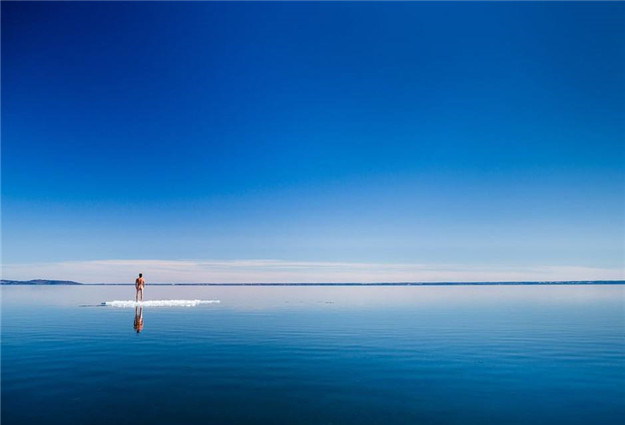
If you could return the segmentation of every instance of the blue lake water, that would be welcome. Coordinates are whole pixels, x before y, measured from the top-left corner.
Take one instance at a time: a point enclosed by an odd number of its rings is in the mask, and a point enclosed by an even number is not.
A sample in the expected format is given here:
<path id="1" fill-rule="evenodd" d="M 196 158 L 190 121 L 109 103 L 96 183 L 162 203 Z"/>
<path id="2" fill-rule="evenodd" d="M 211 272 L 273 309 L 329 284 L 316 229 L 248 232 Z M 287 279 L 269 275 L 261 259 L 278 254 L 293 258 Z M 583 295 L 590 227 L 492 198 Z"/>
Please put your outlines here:
<path id="1" fill-rule="evenodd" d="M 203 304 L 193 307 L 144 307 L 142 332 L 135 332 L 135 308 L 96 307 L 104 301 L 133 299 L 132 286 L 2 287 L 1 406 L 2 424 L 209 424 L 620 424 L 625 416 L 625 285 L 516 286 L 336 287 L 146 287 L 146 299 L 219 299 L 220 304 Z"/>

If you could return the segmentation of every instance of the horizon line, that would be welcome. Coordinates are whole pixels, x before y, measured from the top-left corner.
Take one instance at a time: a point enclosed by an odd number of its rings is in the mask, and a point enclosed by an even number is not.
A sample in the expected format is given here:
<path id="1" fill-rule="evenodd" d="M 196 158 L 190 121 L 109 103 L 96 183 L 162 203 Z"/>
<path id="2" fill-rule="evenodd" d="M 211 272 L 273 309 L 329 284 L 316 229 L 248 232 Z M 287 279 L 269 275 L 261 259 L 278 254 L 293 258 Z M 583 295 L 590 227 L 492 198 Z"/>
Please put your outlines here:
<path id="1" fill-rule="evenodd" d="M 146 286 L 420 286 L 471 285 L 543 285 L 574 284 L 625 284 L 625 280 L 611 279 L 586 280 L 541 280 L 519 281 L 448 281 L 444 282 L 426 281 L 416 281 L 360 282 L 270 282 L 266 283 L 260 282 L 239 282 L 235 283 L 221 282 L 204 282 L 200 283 L 178 282 L 165 282 L 151 283 Z M 63 285 L 70 286 L 74 285 L 93 286 L 134 286 L 134 283 L 123 283 L 109 282 L 87 283 L 73 281 L 46 279 L 16 280 L 5 279 L 1 279 L 2 285 L 6 286 L 17 285 L 34 286 L 38 285 L 43 286 L 58 286 Z M 58 282 L 56 283 L 30 283 L 39 281 L 46 282 Z"/>

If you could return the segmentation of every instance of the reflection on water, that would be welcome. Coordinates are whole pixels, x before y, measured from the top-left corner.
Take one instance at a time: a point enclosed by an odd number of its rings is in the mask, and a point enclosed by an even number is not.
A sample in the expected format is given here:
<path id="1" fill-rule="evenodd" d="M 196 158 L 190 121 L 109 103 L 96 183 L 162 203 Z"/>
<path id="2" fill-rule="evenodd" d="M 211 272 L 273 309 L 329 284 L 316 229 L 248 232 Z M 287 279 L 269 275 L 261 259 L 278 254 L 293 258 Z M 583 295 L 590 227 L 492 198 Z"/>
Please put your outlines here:
<path id="1" fill-rule="evenodd" d="M 138 335 L 143 329 L 144 325 L 143 311 L 143 307 L 135 307 L 134 329 Z"/>
<path id="2" fill-rule="evenodd" d="M 620 424 L 625 413 L 625 285 L 600 286 L 372 287 L 150 287 L 150 300 L 222 300 L 218 303 L 184 306 L 134 305 L 122 308 L 98 305 L 107 300 L 125 300 L 133 296 L 134 287 L 3 287 L 2 302 L 2 423 L 13 424 L 135 424 L 207 423 L 266 424 L 438 424 Z M 144 309 L 149 316 L 149 332 L 143 332 Z M 133 332 L 128 326 L 134 309 Z"/>

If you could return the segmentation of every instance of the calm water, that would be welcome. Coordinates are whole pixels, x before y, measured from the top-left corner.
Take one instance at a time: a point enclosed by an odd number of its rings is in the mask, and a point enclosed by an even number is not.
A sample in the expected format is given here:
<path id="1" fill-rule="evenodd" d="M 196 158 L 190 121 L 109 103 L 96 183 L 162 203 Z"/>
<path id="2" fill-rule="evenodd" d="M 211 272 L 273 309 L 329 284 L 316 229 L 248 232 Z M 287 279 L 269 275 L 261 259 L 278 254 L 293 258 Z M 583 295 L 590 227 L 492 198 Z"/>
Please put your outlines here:
<path id="1" fill-rule="evenodd" d="M 221 304 L 202 304 L 195 307 L 144 307 L 142 333 L 136 333 L 134 308 L 94 307 L 104 301 L 131 299 L 133 287 L 2 287 L 2 381 L 2 424 L 196 424 L 592 424 L 618 424 L 625 415 L 625 287 L 621 285 L 598 286 L 295 287 L 148 287 L 146 299 L 220 299 Z"/>

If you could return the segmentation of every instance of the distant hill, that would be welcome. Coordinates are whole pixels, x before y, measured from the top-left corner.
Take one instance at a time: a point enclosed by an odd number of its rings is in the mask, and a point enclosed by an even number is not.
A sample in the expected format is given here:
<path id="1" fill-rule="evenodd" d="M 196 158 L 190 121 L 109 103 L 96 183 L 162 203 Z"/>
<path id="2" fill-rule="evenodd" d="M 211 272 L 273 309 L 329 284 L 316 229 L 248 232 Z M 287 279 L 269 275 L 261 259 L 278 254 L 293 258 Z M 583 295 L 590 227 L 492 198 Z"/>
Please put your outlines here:
<path id="1" fill-rule="evenodd" d="M 0 282 L 1 285 L 82 285 L 82 283 L 72 281 L 56 280 L 50 280 L 38 279 L 26 281 L 6 280 L 2 279 Z"/>

